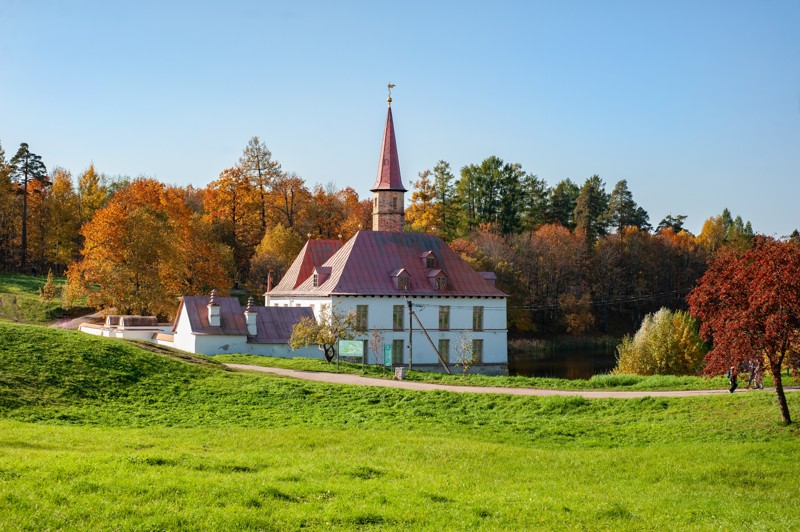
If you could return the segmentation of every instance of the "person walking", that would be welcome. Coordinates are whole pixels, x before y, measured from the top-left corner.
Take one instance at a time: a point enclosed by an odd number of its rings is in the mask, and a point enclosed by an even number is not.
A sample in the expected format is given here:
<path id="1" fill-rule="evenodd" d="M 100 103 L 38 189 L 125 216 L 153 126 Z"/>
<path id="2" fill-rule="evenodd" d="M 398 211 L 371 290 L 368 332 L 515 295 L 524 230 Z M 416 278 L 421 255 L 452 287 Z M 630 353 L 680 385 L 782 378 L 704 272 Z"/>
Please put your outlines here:
<path id="1" fill-rule="evenodd" d="M 729 392 L 733 394 L 738 385 L 737 372 L 735 366 L 731 366 L 726 375 L 729 379 L 730 383 L 730 387 Z"/>
<path id="2" fill-rule="evenodd" d="M 756 363 L 755 362 L 753 371 L 754 375 L 754 389 L 763 389 L 763 369 L 761 365 L 760 361 Z"/>
<path id="3" fill-rule="evenodd" d="M 748 373 L 748 380 L 746 388 L 750 390 L 755 380 L 756 374 L 756 364 L 751 360 L 746 363 L 745 367 Z"/>

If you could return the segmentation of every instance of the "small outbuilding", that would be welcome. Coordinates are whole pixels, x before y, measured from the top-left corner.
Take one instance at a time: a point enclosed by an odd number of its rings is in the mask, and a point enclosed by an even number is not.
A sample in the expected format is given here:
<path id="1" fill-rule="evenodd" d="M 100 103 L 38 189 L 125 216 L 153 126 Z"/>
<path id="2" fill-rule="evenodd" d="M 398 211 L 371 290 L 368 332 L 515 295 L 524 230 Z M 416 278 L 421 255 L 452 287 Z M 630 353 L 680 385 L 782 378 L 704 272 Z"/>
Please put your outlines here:
<path id="1" fill-rule="evenodd" d="M 281 357 L 293 357 L 322 358 L 322 352 L 315 346 L 292 350 L 289 341 L 294 325 L 304 317 L 315 319 L 311 307 L 273 307 L 255 306 L 252 297 L 244 308 L 236 297 L 219 297 L 215 289 L 210 296 L 183 296 L 173 324 L 159 324 L 155 316 L 108 315 L 103 325 L 84 324 L 79 327 L 81 331 L 90 334 L 115 338 L 147 340 L 157 344 L 203 355 L 231 354 L 237 353 Z"/>

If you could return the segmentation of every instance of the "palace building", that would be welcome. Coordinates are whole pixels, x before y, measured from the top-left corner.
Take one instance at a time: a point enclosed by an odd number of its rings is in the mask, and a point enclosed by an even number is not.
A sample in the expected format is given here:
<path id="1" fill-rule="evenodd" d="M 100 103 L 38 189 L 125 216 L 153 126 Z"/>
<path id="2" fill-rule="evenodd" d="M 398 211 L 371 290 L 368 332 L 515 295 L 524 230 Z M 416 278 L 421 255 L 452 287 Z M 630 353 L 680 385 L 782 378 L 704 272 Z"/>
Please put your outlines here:
<path id="1" fill-rule="evenodd" d="M 309 240 L 279 283 L 265 295 L 267 307 L 310 307 L 317 318 L 328 309 L 334 308 L 343 313 L 355 312 L 361 340 L 368 342 L 376 336 L 381 344 L 391 346 L 392 365 L 413 365 L 414 369 L 440 368 L 443 361 L 449 365 L 458 363 L 465 357 L 475 360 L 474 370 L 487 373 L 501 373 L 507 371 L 507 340 L 506 295 L 495 287 L 495 273 L 475 271 L 436 235 L 404 231 L 404 195 L 406 190 L 402 182 L 390 98 L 377 177 L 373 189 L 373 230 L 361 230 L 345 243 L 335 240 Z M 370 363 L 379 362 L 369 355 Z"/>

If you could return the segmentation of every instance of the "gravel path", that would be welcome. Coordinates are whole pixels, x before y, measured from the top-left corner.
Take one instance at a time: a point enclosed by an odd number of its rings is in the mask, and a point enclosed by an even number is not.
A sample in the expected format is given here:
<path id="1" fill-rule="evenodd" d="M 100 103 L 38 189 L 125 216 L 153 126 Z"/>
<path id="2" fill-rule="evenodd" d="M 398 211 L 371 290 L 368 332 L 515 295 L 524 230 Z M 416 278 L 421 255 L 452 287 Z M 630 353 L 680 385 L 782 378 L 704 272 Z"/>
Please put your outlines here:
<path id="1" fill-rule="evenodd" d="M 565 390 L 522 388 L 462 386 L 369 378 L 350 374 L 343 374 L 292 370 L 288 369 L 236 364 L 224 364 L 235 370 L 260 372 L 307 380 L 339 384 L 355 385 L 427 391 L 438 390 L 460 393 L 487 393 L 528 396 L 578 396 L 586 398 L 630 398 L 653 397 L 684 397 L 728 394 L 728 390 L 645 391 L 606 391 L 584 390 Z M 785 387 L 785 391 L 798 391 L 799 387 Z M 735 393 L 747 393 L 747 390 L 739 389 Z M 762 391 L 775 391 L 769 388 Z"/>
<path id="2" fill-rule="evenodd" d="M 57 322 L 50 325 L 50 327 L 57 328 L 74 329 L 78 329 L 81 324 L 88 322 L 93 322 L 93 319 L 103 319 L 103 311 L 98 311 L 71 319 Z"/>

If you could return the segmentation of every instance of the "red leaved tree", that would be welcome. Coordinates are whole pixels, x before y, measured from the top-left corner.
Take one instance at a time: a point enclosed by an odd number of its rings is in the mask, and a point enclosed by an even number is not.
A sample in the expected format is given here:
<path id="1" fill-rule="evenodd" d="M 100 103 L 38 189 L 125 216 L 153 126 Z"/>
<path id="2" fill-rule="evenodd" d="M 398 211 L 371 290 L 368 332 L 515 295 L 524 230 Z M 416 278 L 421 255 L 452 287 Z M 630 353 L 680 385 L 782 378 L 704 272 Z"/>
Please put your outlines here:
<path id="1" fill-rule="evenodd" d="M 706 356 L 706 373 L 713 375 L 722 374 L 731 366 L 739 367 L 748 362 L 766 362 L 773 377 L 782 418 L 788 424 L 791 420 L 781 379 L 781 372 L 784 362 L 797 362 L 800 346 L 800 246 L 763 236 L 757 238 L 752 248 L 742 253 L 726 250 L 712 263 L 688 298 L 691 314 L 701 320 L 701 335 L 714 346 Z"/>

